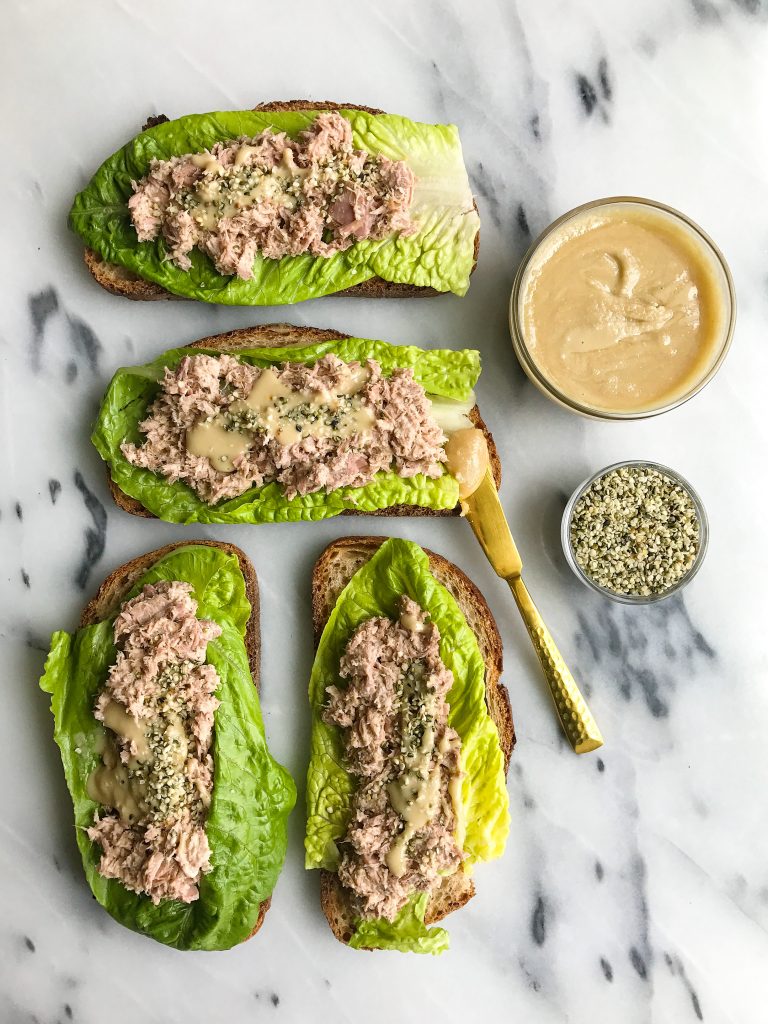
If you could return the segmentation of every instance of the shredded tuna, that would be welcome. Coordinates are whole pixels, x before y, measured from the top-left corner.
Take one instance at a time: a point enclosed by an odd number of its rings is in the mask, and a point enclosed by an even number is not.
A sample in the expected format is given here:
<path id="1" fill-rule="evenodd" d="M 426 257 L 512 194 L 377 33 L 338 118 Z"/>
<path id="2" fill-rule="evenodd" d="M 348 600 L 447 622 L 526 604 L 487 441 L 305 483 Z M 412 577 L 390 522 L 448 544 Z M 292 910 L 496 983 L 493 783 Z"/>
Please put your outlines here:
<path id="1" fill-rule="evenodd" d="M 397 232 L 407 235 L 416 231 L 408 212 L 413 197 L 414 177 L 406 163 L 354 149 L 350 123 L 335 112 L 322 114 L 295 140 L 267 129 L 256 137 L 216 143 L 209 152 L 151 161 L 149 173 L 134 185 L 128 207 L 139 241 L 150 241 L 162 234 L 170 259 L 185 271 L 191 268 L 190 252 L 196 247 L 211 257 L 219 273 L 251 279 L 257 251 L 271 259 L 306 253 L 326 258 L 364 239 L 381 240 Z"/>
<path id="2" fill-rule="evenodd" d="M 103 768 L 96 770 L 89 783 L 102 772 L 111 773 L 119 762 L 125 770 L 121 799 L 129 793 L 135 802 L 98 811 L 87 835 L 103 849 L 98 870 L 104 877 L 118 879 L 128 890 L 149 895 L 155 904 L 164 899 L 197 900 L 200 877 L 211 870 L 210 849 L 204 826 L 213 788 L 213 761 L 210 753 L 219 680 L 215 667 L 205 664 L 207 644 L 222 633 L 217 623 L 196 618 L 197 605 L 189 583 L 164 581 L 145 586 L 137 596 L 123 604 L 112 628 L 118 652 L 94 711 L 95 717 L 109 726 Z"/>
<path id="3" fill-rule="evenodd" d="M 439 884 L 441 876 L 457 870 L 463 855 L 454 835 L 457 821 L 448 788 L 452 778 L 460 777 L 460 743 L 457 733 L 447 723 L 449 707 L 445 699 L 454 679 L 440 658 L 438 629 L 412 599 L 403 597 L 399 622 L 379 617 L 367 620 L 354 633 L 341 660 L 339 673 L 346 687 L 329 686 L 325 720 L 343 729 L 346 768 L 360 781 L 353 799 L 350 820 L 342 843 L 339 879 L 351 895 L 354 909 L 360 916 L 392 920 L 414 892 L 430 892 Z M 393 805 L 389 786 L 401 784 L 405 774 L 413 769 L 413 752 L 422 755 L 419 769 L 424 777 L 439 772 L 436 804 L 427 822 L 415 831 L 404 849 L 404 874 L 394 874 L 389 862 L 393 848 L 407 825 Z"/>
<path id="4" fill-rule="evenodd" d="M 431 414 L 431 404 L 410 369 L 398 369 L 385 378 L 374 359 L 365 364 L 366 381 L 354 399 L 370 413 L 370 426 L 351 435 L 314 436 L 311 417 L 331 417 L 339 404 L 338 388 L 342 390 L 352 374 L 364 372 L 358 362 L 347 364 L 329 353 L 312 366 L 290 362 L 274 370 L 277 380 L 293 391 L 312 394 L 317 403 L 307 413 L 305 426 L 294 414 L 290 422 L 299 424 L 304 432 L 299 440 L 286 444 L 255 423 L 246 429 L 239 420 L 231 425 L 251 431 L 250 448 L 235 459 L 232 472 L 219 471 L 206 456 L 192 454 L 187 447 L 187 432 L 202 420 L 231 416 L 231 407 L 247 398 L 263 371 L 229 356 L 194 355 L 184 358 L 175 370 L 166 369 L 160 391 L 139 428 L 146 438 L 142 444 L 125 443 L 120 447 L 128 462 L 189 486 L 209 505 L 235 497 L 254 487 L 276 480 L 289 498 L 322 490 L 329 492 L 343 486 L 359 487 L 369 483 L 377 472 L 390 469 L 406 479 L 421 473 L 432 479 L 443 474 L 445 436 Z"/>

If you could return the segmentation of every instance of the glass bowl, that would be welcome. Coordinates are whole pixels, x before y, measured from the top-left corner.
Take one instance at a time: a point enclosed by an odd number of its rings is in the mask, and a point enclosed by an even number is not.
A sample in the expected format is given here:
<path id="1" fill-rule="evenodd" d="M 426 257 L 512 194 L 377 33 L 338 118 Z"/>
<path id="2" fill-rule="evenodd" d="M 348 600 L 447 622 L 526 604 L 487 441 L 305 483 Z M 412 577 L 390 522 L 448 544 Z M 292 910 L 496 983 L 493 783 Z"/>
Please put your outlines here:
<path id="1" fill-rule="evenodd" d="M 706 511 L 698 494 L 687 480 L 669 467 L 648 460 L 630 460 L 610 465 L 591 476 L 575 489 L 564 510 L 561 526 L 561 541 L 566 560 L 573 573 L 587 586 L 594 591 L 620 603 L 638 605 L 651 604 L 666 599 L 684 588 L 698 572 L 705 558 L 709 537 L 709 525 Z M 620 593 L 601 586 L 584 571 L 576 559 L 571 539 L 570 526 L 574 507 L 585 491 L 597 480 L 615 470 L 634 466 L 655 470 L 673 480 L 685 490 L 693 502 L 699 526 L 699 545 L 694 561 L 685 575 L 675 584 L 661 593 L 648 595 L 637 595 Z"/>
<path id="2" fill-rule="evenodd" d="M 559 405 L 589 418 L 612 421 L 642 419 L 658 415 L 680 406 L 695 395 L 711 381 L 724 361 L 732 340 L 736 314 L 736 299 L 733 281 L 727 262 L 718 247 L 702 228 L 679 211 L 662 203 L 640 197 L 618 196 L 595 200 L 572 209 L 556 220 L 533 242 L 520 263 L 514 279 L 509 308 L 510 332 L 515 353 L 525 373 L 536 387 Z M 723 327 L 721 340 L 714 351 L 712 361 L 701 377 L 687 391 L 662 405 L 637 411 L 612 411 L 583 404 L 567 395 L 545 376 L 535 362 L 526 343 L 522 312 L 522 305 L 527 285 L 527 272 L 535 255 L 552 234 L 573 218 L 602 207 L 629 205 L 649 209 L 668 218 L 693 238 L 701 248 L 703 257 L 709 260 L 719 285 L 723 307 Z"/>

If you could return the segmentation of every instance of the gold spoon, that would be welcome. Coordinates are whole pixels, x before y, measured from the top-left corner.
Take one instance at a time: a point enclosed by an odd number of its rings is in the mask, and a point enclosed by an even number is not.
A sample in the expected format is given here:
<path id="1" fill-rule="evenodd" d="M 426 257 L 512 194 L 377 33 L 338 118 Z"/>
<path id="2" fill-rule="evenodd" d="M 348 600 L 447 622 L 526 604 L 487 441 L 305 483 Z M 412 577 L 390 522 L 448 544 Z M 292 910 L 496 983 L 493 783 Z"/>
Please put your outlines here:
<path id="1" fill-rule="evenodd" d="M 602 735 L 591 713 L 529 593 L 522 579 L 522 560 L 511 534 L 498 494 L 490 467 L 488 467 L 478 487 L 461 501 L 464 512 L 494 571 L 509 584 L 543 670 L 563 729 L 574 751 L 579 754 L 595 750 L 603 744 Z"/>

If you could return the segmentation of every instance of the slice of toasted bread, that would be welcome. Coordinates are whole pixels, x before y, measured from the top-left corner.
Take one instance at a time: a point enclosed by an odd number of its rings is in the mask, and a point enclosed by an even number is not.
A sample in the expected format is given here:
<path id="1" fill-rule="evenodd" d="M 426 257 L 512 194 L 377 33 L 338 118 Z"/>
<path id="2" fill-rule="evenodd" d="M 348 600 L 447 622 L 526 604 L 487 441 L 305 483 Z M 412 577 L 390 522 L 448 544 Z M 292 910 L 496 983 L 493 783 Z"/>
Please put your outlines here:
<path id="1" fill-rule="evenodd" d="M 140 301 L 176 300 L 184 298 L 173 294 L 157 284 L 146 280 L 118 265 L 104 260 L 94 251 L 87 247 L 84 253 L 84 261 L 89 272 L 102 287 L 113 294 Z M 373 277 L 366 281 L 333 294 L 338 295 L 374 298 L 400 298 L 433 296 L 444 294 L 430 287 L 390 282 L 378 277 Z M 383 110 L 356 104 L 342 104 L 332 101 L 291 100 L 287 101 L 275 101 L 259 104 L 253 109 L 257 111 L 272 112 L 311 110 L 323 111 L 343 109 L 359 110 L 372 114 L 383 114 Z M 474 272 L 479 254 L 480 234 L 479 228 L 474 241 L 474 263 L 470 273 Z M 144 130 L 169 119 L 163 115 L 149 117 Z M 476 201 L 474 207 L 477 212 Z"/>
<path id="2" fill-rule="evenodd" d="M 502 644 L 497 625 L 481 592 L 458 567 L 438 554 L 426 549 L 432 574 L 454 597 L 478 641 L 485 665 L 486 705 L 498 731 L 506 774 L 515 742 L 515 734 L 508 692 L 500 680 L 502 671 Z M 323 552 L 314 566 L 312 580 L 312 609 L 315 646 L 319 643 L 322 632 L 341 592 L 355 573 L 370 559 L 386 538 L 370 537 L 347 537 L 333 542 Z M 344 943 L 348 943 L 354 931 L 354 918 L 347 895 L 335 873 L 322 870 L 320 882 L 320 898 L 322 908 L 335 937 Z M 425 912 L 425 922 L 430 925 L 466 904 L 475 893 L 474 882 L 461 871 L 445 878 L 431 896 Z"/>
<path id="3" fill-rule="evenodd" d="M 172 543 L 137 557 L 117 568 L 103 581 L 94 597 L 83 610 L 79 624 L 80 629 L 103 621 L 115 613 L 129 591 L 154 563 L 173 550 L 189 546 L 200 546 L 215 547 L 237 557 L 245 582 L 246 595 L 251 607 L 251 613 L 246 628 L 245 643 L 251 675 L 256 689 L 260 690 L 260 667 L 261 649 L 259 588 L 254 566 L 242 550 L 236 546 L 228 543 L 208 540 L 194 540 Z M 257 919 L 249 938 L 257 933 L 271 904 L 271 896 L 261 903 Z"/>
<path id="4" fill-rule="evenodd" d="M 351 337 L 341 332 L 311 327 L 277 323 L 234 330 L 226 333 L 212 336 L 191 343 L 188 347 L 201 347 L 214 349 L 221 352 L 233 353 L 255 347 L 303 347 L 320 341 L 345 339 Z M 452 516 L 460 514 L 460 505 L 453 509 L 439 510 L 427 509 L 412 505 L 399 505 L 369 513 L 349 509 L 340 514 L 345 515 L 410 516 Z M 133 515 L 148 518 L 157 518 L 137 500 L 125 494 L 113 480 L 107 465 L 108 485 L 115 503 L 123 510 Z M 486 438 L 493 475 L 498 488 L 501 480 L 501 466 L 496 445 L 490 432 L 480 415 L 479 409 L 476 405 L 470 412 L 470 418 L 477 427 L 482 430 Z"/>

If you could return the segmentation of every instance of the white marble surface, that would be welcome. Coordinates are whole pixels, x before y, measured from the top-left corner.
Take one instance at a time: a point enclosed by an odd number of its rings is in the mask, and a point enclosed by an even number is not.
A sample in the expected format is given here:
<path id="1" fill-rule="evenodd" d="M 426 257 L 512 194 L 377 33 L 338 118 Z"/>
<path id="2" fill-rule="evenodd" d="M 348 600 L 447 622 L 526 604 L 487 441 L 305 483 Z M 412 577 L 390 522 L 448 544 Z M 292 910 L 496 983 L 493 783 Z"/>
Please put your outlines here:
<path id="1" fill-rule="evenodd" d="M 527 1023 L 764 1022 L 768 916 L 767 731 L 764 570 L 766 321 L 768 12 L 761 0 L 579 0 L 336 3 L 175 0 L 6 0 L 0 42 L 3 119 L 1 288 L 2 419 L 0 552 L 3 566 L 0 869 L 0 1021 L 81 1022 L 519 1020 Z M 293 817 L 290 853 L 262 934 L 225 954 L 179 954 L 120 928 L 94 903 L 82 876 L 49 711 L 36 685 L 50 631 L 74 626 L 82 603 L 109 570 L 139 552 L 182 537 L 222 536 L 243 546 L 260 572 L 264 618 L 264 703 L 270 743 L 303 787 L 308 738 L 305 690 L 311 657 L 308 593 L 310 565 L 325 543 L 340 534 L 392 531 L 431 546 L 455 559 L 484 589 L 504 634 L 506 670 L 519 736 L 509 783 L 513 821 L 506 857 L 477 871 L 478 896 L 449 922 L 453 949 L 440 959 L 354 953 L 335 943 L 318 907 L 316 878 L 302 871 L 302 799 Z M 357 520 L 277 527 L 194 530 L 129 518 L 111 506 L 100 461 L 87 441 L 89 422 L 114 367 L 218 330 L 281 318 L 399 342 L 479 347 L 484 355 L 481 402 L 503 453 L 505 505 L 525 558 L 530 587 L 587 690 L 607 741 L 600 754 L 576 759 L 562 741 L 532 653 L 511 601 L 461 521 Z M 68 204 L 98 163 L 138 129 L 148 113 L 240 108 L 262 100 L 295 96 L 364 102 L 420 119 L 458 122 L 483 220 L 481 260 L 468 297 L 386 303 L 331 299 L 279 310 L 225 310 L 188 304 L 132 305 L 101 292 L 86 275 L 65 221 Z M 527 384 L 512 355 L 505 318 L 512 273 L 531 235 L 574 204 L 615 193 L 644 194 L 681 207 L 716 238 L 732 263 L 740 304 L 735 346 L 717 380 L 685 408 L 645 423 L 599 425 L 560 411 Z M 647 610 L 622 609 L 588 593 L 569 575 L 558 547 L 558 520 L 566 496 L 586 474 L 625 456 L 668 462 L 696 484 L 710 512 L 712 539 L 706 565 L 684 598 Z"/>

